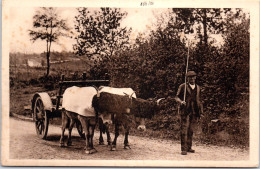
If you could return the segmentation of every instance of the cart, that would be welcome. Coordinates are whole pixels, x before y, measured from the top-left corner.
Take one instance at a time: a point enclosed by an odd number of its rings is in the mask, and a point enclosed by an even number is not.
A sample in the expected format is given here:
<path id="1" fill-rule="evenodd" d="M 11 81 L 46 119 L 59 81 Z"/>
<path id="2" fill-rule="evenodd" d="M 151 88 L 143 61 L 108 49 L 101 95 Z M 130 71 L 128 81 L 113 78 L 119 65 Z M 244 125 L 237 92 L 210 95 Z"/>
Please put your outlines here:
<path id="1" fill-rule="evenodd" d="M 51 97 L 47 92 L 43 92 L 35 93 L 31 102 L 32 102 L 32 116 L 35 123 L 36 132 L 39 137 L 46 140 L 47 136 L 49 123 L 50 118 L 61 118 L 61 106 L 62 92 L 65 87 L 76 86 L 92 86 L 97 88 L 98 87 L 102 85 L 109 85 L 109 80 L 86 80 L 86 73 L 83 73 L 83 77 L 82 80 L 76 81 L 65 81 L 64 75 L 62 75 L 61 80 L 60 82 L 59 80 L 59 86 L 58 95 L 55 97 Z M 85 137 L 83 131 L 82 127 L 79 121 L 76 121 L 76 127 L 80 136 L 84 138 Z"/>

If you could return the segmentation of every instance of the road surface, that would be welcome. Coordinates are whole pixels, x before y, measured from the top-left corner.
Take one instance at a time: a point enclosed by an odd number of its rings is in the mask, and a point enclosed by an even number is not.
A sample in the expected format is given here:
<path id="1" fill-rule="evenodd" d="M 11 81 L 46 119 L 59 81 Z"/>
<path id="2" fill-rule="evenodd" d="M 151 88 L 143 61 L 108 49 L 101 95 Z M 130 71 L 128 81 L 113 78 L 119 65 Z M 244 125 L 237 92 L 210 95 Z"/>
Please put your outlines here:
<path id="1" fill-rule="evenodd" d="M 120 134 L 118 140 L 117 151 L 109 151 L 109 148 L 105 145 L 98 145 L 98 132 L 95 133 L 94 140 L 94 145 L 98 152 L 90 155 L 85 153 L 83 149 L 85 145 L 85 141 L 81 138 L 79 136 L 76 129 L 73 129 L 72 136 L 72 146 L 63 148 L 59 147 L 59 140 L 61 132 L 61 127 L 50 125 L 47 140 L 39 139 L 36 134 L 34 123 L 13 118 L 10 118 L 10 159 L 55 159 L 59 160 L 72 159 L 76 160 L 80 159 L 89 160 L 176 160 L 215 160 L 219 161 L 234 160 L 247 160 L 249 156 L 248 150 L 243 149 L 209 145 L 194 143 L 193 147 L 197 152 L 193 154 L 189 153 L 186 157 L 180 154 L 180 143 L 176 141 L 157 139 L 153 139 L 145 137 L 129 136 L 129 141 L 132 149 L 128 150 L 123 149 L 123 135 Z"/>

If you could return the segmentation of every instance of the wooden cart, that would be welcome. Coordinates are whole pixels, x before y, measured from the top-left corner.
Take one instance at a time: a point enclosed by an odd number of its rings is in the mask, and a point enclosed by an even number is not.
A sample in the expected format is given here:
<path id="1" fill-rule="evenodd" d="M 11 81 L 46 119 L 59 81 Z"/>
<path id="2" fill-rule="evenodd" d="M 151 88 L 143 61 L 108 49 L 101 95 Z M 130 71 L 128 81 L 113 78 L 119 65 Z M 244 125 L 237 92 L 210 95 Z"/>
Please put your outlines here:
<path id="1" fill-rule="evenodd" d="M 48 131 L 49 121 L 50 118 L 60 118 L 61 116 L 61 102 L 63 89 L 72 86 L 93 86 L 97 88 L 98 87 L 102 85 L 109 85 L 109 80 L 86 80 L 86 73 L 83 73 L 83 79 L 78 81 L 65 81 L 64 79 L 64 75 L 62 75 L 61 80 L 59 83 L 59 88 L 58 95 L 55 97 L 51 97 L 47 92 L 43 92 L 35 93 L 32 100 L 32 114 L 34 122 L 35 122 L 36 132 L 39 137 L 43 139 L 46 139 Z M 76 125 L 78 132 L 81 137 L 84 137 L 83 130 L 81 125 L 79 121 L 76 121 Z"/>

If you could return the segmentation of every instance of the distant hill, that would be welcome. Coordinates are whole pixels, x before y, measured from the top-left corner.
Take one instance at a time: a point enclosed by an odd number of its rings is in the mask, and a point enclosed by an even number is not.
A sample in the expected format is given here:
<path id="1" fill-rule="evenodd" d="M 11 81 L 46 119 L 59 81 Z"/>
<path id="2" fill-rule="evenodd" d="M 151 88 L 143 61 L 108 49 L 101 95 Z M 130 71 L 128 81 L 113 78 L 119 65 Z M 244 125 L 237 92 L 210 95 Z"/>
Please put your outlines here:
<path id="1" fill-rule="evenodd" d="M 27 54 L 18 52 L 19 53 L 10 53 L 9 58 L 10 56 L 10 66 L 25 66 L 29 63 L 31 64 L 32 62 L 38 65 L 46 65 L 46 56 L 45 52 L 40 54 L 35 53 L 31 54 Z M 81 59 L 71 52 L 53 52 L 51 53 L 50 62 L 52 64 L 61 63 L 73 61 L 80 61 Z"/>

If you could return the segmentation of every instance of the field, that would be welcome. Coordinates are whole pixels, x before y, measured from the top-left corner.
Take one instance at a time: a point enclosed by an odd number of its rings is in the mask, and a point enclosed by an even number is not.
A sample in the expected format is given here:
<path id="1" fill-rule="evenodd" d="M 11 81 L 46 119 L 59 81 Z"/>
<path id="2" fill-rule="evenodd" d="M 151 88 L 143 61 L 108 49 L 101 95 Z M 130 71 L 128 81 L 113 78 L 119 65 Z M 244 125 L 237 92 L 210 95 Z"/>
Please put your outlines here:
<path id="1" fill-rule="evenodd" d="M 44 58 L 39 57 L 39 55 L 31 55 L 21 56 L 21 54 L 16 54 L 16 56 L 10 55 L 11 58 L 10 61 L 10 112 L 11 116 L 13 113 L 26 116 L 31 117 L 31 113 L 29 110 L 25 110 L 31 106 L 31 100 L 33 96 L 36 92 L 48 92 L 52 96 L 57 96 L 58 83 L 63 73 L 65 76 L 65 80 L 78 79 L 82 78 L 82 72 L 88 72 L 89 68 L 87 64 L 77 59 L 72 59 L 68 61 L 64 62 L 58 62 L 52 64 L 50 70 L 50 74 L 48 78 L 45 77 L 46 70 L 46 66 L 38 67 L 31 67 L 26 64 L 27 60 L 33 59 L 39 62 Z M 20 58 L 15 61 L 14 63 L 15 58 Z"/>

